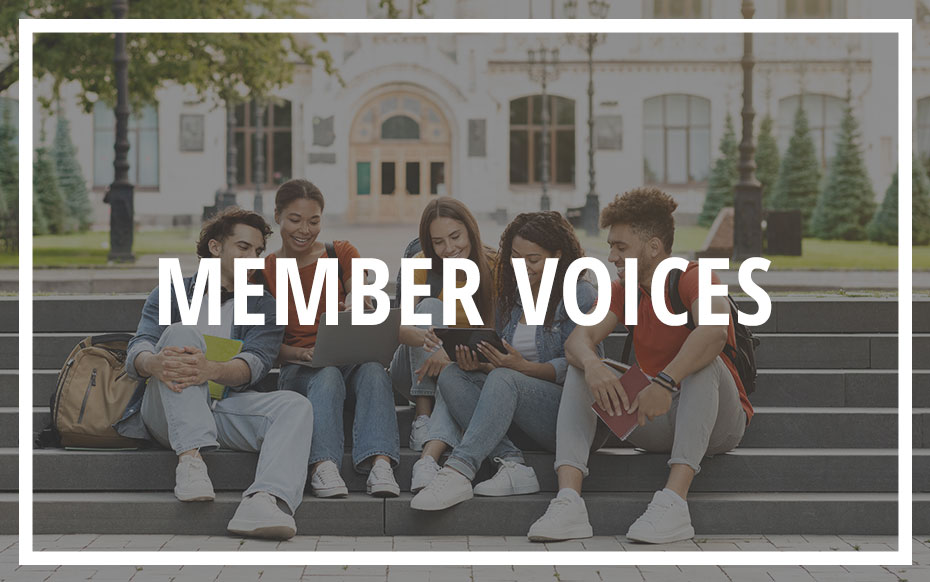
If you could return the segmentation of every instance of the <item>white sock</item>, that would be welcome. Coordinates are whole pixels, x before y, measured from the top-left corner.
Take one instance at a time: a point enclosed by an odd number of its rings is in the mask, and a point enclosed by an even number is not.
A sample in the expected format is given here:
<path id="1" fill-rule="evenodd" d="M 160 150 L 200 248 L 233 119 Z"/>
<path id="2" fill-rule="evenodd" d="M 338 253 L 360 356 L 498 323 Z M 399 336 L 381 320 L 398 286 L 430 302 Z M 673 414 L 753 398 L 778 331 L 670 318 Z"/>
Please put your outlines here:
<path id="1" fill-rule="evenodd" d="M 672 490 L 668 488 L 664 488 L 663 491 L 671 496 L 675 502 L 687 506 L 687 501 L 678 494 Z"/>
<path id="2" fill-rule="evenodd" d="M 558 497 L 570 499 L 575 500 L 580 500 L 581 498 L 579 494 L 574 489 L 568 488 L 561 488 L 558 493 Z"/>

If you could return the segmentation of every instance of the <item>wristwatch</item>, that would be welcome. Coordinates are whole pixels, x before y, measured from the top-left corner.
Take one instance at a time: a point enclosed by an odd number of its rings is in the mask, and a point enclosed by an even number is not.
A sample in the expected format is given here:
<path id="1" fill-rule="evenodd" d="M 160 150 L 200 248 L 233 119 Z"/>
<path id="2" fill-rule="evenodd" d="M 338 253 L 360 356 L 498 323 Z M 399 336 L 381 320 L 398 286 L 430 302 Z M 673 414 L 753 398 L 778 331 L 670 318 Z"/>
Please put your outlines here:
<path id="1" fill-rule="evenodd" d="M 671 392 L 675 393 L 679 391 L 680 387 L 668 374 L 663 371 L 656 375 L 654 379 L 657 383 Z"/>

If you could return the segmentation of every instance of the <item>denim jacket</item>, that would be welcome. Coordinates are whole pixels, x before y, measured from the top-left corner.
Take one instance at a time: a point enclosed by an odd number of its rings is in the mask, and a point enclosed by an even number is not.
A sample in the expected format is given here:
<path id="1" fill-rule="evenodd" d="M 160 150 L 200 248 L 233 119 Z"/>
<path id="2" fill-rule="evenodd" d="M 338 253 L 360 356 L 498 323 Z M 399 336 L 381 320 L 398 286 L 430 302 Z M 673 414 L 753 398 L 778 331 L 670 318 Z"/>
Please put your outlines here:
<path id="1" fill-rule="evenodd" d="M 557 306 L 552 325 L 548 330 L 543 324 L 536 327 L 536 343 L 539 362 L 551 364 L 556 371 L 556 384 L 564 384 L 568 366 L 564 348 L 565 343 L 571 333 L 576 328 L 576 323 L 569 317 L 565 308 L 563 299 Z M 518 324 L 523 312 L 522 303 L 518 294 L 515 305 L 506 320 L 498 313 L 498 322 L 504 324 L 498 330 L 502 338 L 511 344 Z M 584 279 L 576 284 L 576 293 L 579 310 L 583 313 L 588 313 L 593 307 L 597 298 L 597 293 L 593 285 Z"/>
<path id="2" fill-rule="evenodd" d="M 234 357 L 244 360 L 250 369 L 250 378 L 248 382 L 239 386 L 230 386 L 232 390 L 241 391 L 260 382 L 273 366 L 283 339 L 284 327 L 276 324 L 276 302 L 273 296 L 266 290 L 262 296 L 248 296 L 247 301 L 248 313 L 264 313 L 265 325 L 232 325 L 231 338 L 243 341 L 242 351 Z M 126 373 L 134 379 L 142 380 L 135 366 L 135 358 L 144 351 L 156 352 L 156 345 L 167 326 L 158 324 L 159 306 L 159 289 L 157 286 L 149 295 L 144 305 L 136 333 L 127 346 Z M 114 426 L 121 435 L 134 438 L 150 439 L 139 414 L 143 391 L 137 390 L 120 419 Z M 171 322 L 175 323 L 181 321 L 180 312 L 174 292 L 171 292 Z M 193 293 L 195 277 L 184 278 L 185 291 L 189 302 Z"/>

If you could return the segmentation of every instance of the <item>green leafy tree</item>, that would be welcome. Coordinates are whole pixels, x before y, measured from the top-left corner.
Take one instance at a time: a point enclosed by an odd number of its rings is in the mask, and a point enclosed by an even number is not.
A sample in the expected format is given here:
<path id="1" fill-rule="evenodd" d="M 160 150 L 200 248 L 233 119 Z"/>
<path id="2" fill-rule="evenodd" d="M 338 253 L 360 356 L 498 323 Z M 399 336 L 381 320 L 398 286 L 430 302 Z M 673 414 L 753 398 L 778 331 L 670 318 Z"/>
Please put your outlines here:
<path id="1" fill-rule="evenodd" d="M 801 211 L 804 235 L 810 235 L 810 220 L 817 202 L 821 177 L 820 165 L 810 133 L 807 118 L 803 108 L 799 106 L 796 112 L 794 122 L 794 130 L 784 157 L 781 161 L 777 181 L 770 201 L 772 209 L 783 210 L 797 209 Z"/>
<path id="2" fill-rule="evenodd" d="M 926 167 L 916 154 L 912 160 L 912 243 L 916 246 L 924 246 L 930 244 L 930 180 L 927 175 Z M 896 172 L 883 200 L 868 228 L 868 233 L 870 240 L 896 245 L 898 241 L 898 173 Z"/>
<path id="3" fill-rule="evenodd" d="M 43 147 L 36 150 L 36 157 L 33 168 L 34 213 L 34 234 L 62 234 L 65 230 L 65 203 L 58 185 L 53 159 L 47 149 Z"/>
<path id="4" fill-rule="evenodd" d="M 738 145 L 731 117 L 728 112 L 725 122 L 725 130 L 719 146 L 721 156 L 716 160 L 708 181 L 708 188 L 701 213 L 698 219 L 699 224 L 706 227 L 711 225 L 721 209 L 734 204 L 734 188 L 738 180 L 738 164 L 739 156 Z"/>
<path id="5" fill-rule="evenodd" d="M 192 34 L 127 34 L 127 50 L 130 61 L 129 90 L 131 103 L 135 109 L 154 100 L 157 89 L 168 82 L 191 86 L 200 95 L 215 95 L 221 100 L 236 100 L 244 86 L 251 98 L 263 97 L 274 88 L 291 82 L 296 63 L 302 62 L 312 65 L 321 64 L 328 73 L 336 73 L 329 51 L 315 49 L 308 36 L 287 34 L 217 34 L 196 33 Z M 40 34 L 34 39 L 34 64 L 36 77 L 49 76 L 54 82 L 55 94 L 60 84 L 75 81 L 83 88 L 79 97 L 85 109 L 90 110 L 96 96 L 111 105 L 116 99 L 113 78 L 113 36 L 106 34 Z M 129 18 L 175 18 L 208 19 L 290 18 L 300 17 L 307 3 L 303 0 L 148 0 L 130 3 Z M 112 18 L 111 3 L 82 0 L 6 0 L 0 10 L 0 46 L 10 54 L 11 62 L 0 71 L 0 92 L 18 79 L 18 18 Z"/>
<path id="6" fill-rule="evenodd" d="M 90 228 L 92 211 L 86 183 L 79 163 L 76 156 L 76 150 L 71 139 L 69 122 L 59 110 L 56 127 L 56 133 L 53 148 L 53 155 L 59 187 L 65 203 L 66 214 L 65 227 L 67 231 L 79 230 L 83 232 Z"/>
<path id="7" fill-rule="evenodd" d="M 822 239 L 863 240 L 867 238 L 866 229 L 875 211 L 875 195 L 865 165 L 859 143 L 860 137 L 857 120 L 853 114 L 850 99 L 848 96 L 839 134 L 837 138 L 836 154 L 831 163 L 827 182 L 818 199 L 811 221 L 811 229 L 814 235 Z"/>
<path id="8" fill-rule="evenodd" d="M 756 171 L 756 177 L 762 186 L 763 207 L 768 207 L 776 184 L 779 170 L 780 158 L 777 143 L 773 134 L 773 119 L 767 114 L 761 122 L 757 148 L 755 153 Z"/>

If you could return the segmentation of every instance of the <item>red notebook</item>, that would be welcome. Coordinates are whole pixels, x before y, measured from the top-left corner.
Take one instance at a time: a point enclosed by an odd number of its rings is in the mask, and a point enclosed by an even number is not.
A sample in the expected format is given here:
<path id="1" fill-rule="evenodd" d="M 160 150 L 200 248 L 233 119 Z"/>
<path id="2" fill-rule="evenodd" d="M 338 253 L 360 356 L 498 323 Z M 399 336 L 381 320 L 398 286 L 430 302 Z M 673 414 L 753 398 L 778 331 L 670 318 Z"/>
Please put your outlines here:
<path id="1" fill-rule="evenodd" d="M 620 381 L 626 393 L 631 404 L 638 394 L 652 382 L 637 365 L 630 366 L 611 360 L 604 360 L 605 364 L 619 371 L 623 371 Z M 638 425 L 637 420 L 637 414 L 629 414 L 624 412 L 618 416 L 611 416 L 595 402 L 592 407 L 601 419 L 605 422 L 612 432 L 622 440 L 626 439 Z"/>

